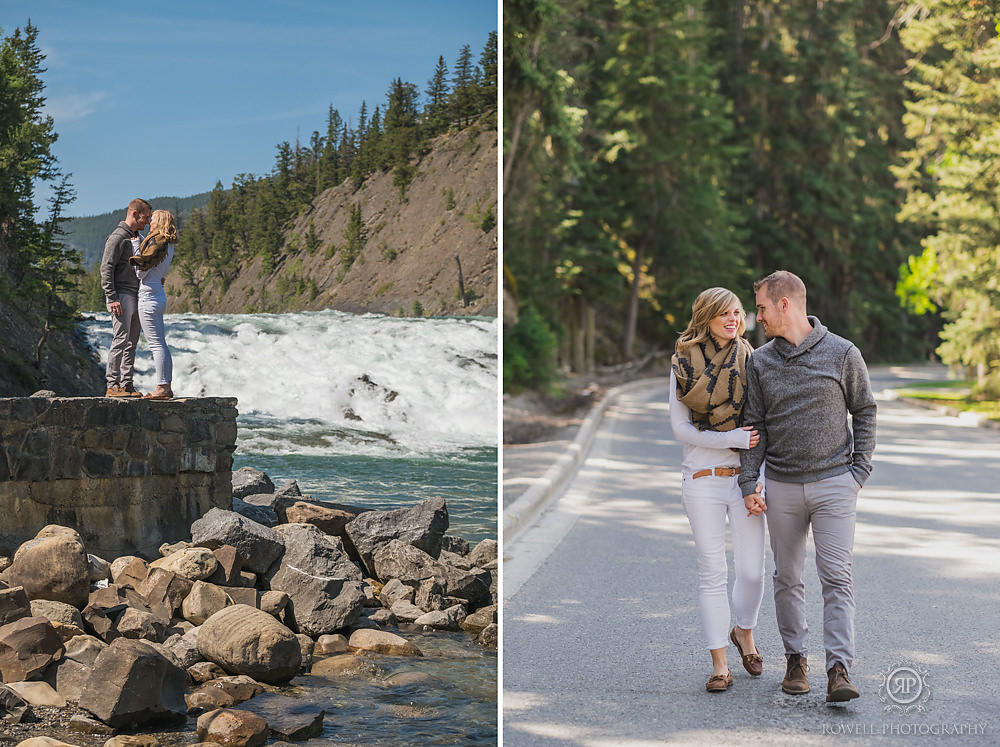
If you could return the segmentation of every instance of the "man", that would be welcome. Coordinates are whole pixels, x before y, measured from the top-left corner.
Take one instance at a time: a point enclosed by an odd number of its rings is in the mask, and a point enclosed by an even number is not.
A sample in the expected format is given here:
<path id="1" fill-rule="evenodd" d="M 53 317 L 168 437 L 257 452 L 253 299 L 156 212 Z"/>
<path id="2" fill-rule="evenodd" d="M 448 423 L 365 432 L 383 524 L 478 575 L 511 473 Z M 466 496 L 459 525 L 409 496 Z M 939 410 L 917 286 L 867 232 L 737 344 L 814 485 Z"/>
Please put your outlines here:
<path id="1" fill-rule="evenodd" d="M 740 485 L 750 514 L 766 513 L 775 566 L 773 578 L 776 615 L 788 662 L 781 690 L 790 694 L 808 693 L 805 604 L 803 579 L 808 531 L 812 525 L 817 568 L 824 600 L 824 642 L 828 680 L 826 702 L 843 702 L 860 696 L 848 677 L 854 654 L 854 601 L 852 567 L 857 497 L 871 470 L 871 459 L 875 444 L 876 407 L 865 363 L 854 344 L 828 331 L 817 318 L 806 314 L 806 289 L 801 279 L 788 271 L 777 271 L 755 283 L 757 319 L 770 341 L 753 353 L 747 368 L 748 383 L 743 425 L 757 429 L 761 439 L 755 448 L 741 451 Z M 761 491 L 760 468 L 765 458 L 767 463 Z"/>
<path id="2" fill-rule="evenodd" d="M 129 202 L 126 217 L 107 238 L 101 263 L 101 280 L 106 299 L 106 307 L 112 315 L 113 337 L 109 352 L 106 370 L 107 397 L 142 397 L 141 393 L 136 391 L 133 384 L 133 372 L 136 349 L 140 333 L 140 322 L 138 312 L 138 297 L 139 281 L 135 271 L 128 260 L 138 248 L 142 237 L 138 234 L 149 222 L 152 210 L 148 201 L 137 198 Z"/>

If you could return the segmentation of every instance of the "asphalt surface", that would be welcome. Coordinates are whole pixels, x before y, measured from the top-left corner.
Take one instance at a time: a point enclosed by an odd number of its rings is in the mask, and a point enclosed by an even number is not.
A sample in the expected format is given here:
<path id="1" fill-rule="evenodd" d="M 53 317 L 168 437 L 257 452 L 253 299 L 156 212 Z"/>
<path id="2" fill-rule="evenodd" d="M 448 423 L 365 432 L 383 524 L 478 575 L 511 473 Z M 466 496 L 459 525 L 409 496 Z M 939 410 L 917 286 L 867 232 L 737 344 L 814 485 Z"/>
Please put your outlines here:
<path id="1" fill-rule="evenodd" d="M 855 548 L 856 660 L 851 675 L 863 696 L 845 705 L 826 706 L 821 594 L 811 555 L 806 582 L 812 691 L 800 697 L 780 692 L 784 664 L 768 580 L 755 637 L 766 664 L 763 676 L 753 679 L 741 669 L 734 647 L 728 651 L 735 682 L 727 693 L 709 694 L 703 688 L 711 669 L 697 611 L 697 572 L 690 530 L 680 500 L 681 445 L 673 440 L 668 418 L 666 384 L 661 381 L 629 389 L 610 398 L 581 460 L 567 481 L 513 537 L 505 535 L 503 548 L 502 735 L 503 745 L 684 745 L 940 743 L 1000 744 L 1000 431 L 879 397 L 878 441 L 872 477 L 860 494 Z M 911 380 L 941 378 L 941 369 L 872 369 L 875 391 Z"/>

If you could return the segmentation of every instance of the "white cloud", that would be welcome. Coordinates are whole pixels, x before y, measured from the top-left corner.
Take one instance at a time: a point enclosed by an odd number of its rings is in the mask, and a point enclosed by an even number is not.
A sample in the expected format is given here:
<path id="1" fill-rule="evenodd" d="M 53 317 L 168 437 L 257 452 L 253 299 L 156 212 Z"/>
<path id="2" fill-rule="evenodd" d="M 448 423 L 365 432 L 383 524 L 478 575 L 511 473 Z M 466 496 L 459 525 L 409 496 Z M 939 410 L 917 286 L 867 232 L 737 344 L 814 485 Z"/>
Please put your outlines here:
<path id="1" fill-rule="evenodd" d="M 47 99 L 44 109 L 45 114 L 53 117 L 57 125 L 87 117 L 98 109 L 101 102 L 107 98 L 109 94 L 105 92 L 84 93 L 77 93 Z"/>

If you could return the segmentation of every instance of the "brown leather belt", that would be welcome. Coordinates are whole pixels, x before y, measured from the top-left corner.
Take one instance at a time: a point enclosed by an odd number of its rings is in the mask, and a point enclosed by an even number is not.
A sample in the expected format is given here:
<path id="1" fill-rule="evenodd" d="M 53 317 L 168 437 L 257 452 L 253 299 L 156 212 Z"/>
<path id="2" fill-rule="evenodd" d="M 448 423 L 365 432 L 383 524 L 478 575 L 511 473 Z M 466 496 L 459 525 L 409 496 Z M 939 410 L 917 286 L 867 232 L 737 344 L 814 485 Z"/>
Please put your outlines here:
<path id="1" fill-rule="evenodd" d="M 738 475 L 741 473 L 741 468 L 737 467 L 717 467 L 713 469 L 706 469 L 693 473 L 692 479 L 696 479 L 707 476 L 726 477 L 730 477 Z"/>

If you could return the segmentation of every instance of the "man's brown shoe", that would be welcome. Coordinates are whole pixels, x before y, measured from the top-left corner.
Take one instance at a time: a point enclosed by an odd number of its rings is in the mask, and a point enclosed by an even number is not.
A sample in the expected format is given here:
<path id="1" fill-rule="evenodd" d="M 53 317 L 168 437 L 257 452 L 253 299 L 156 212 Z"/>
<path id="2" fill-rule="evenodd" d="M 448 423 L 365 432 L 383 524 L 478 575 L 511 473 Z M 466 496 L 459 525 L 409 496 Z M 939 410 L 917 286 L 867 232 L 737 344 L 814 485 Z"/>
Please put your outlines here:
<path id="1" fill-rule="evenodd" d="M 105 397 L 126 397 L 130 396 L 121 386 L 113 385 L 107 389 Z"/>
<path id="2" fill-rule="evenodd" d="M 806 674 L 808 669 L 806 657 L 796 654 L 788 655 L 786 673 L 781 685 L 782 691 L 786 693 L 795 695 L 808 693 L 810 689 L 809 681 Z"/>
<path id="3" fill-rule="evenodd" d="M 827 702 L 844 702 L 859 697 L 860 694 L 856 686 L 853 685 L 849 679 L 848 674 L 844 665 L 838 662 L 833 665 L 828 672 L 828 677 Z"/>
<path id="4" fill-rule="evenodd" d="M 141 398 L 143 395 L 142 393 L 136 390 L 132 382 L 129 382 L 121 387 L 122 391 L 124 392 L 122 396 Z"/>

